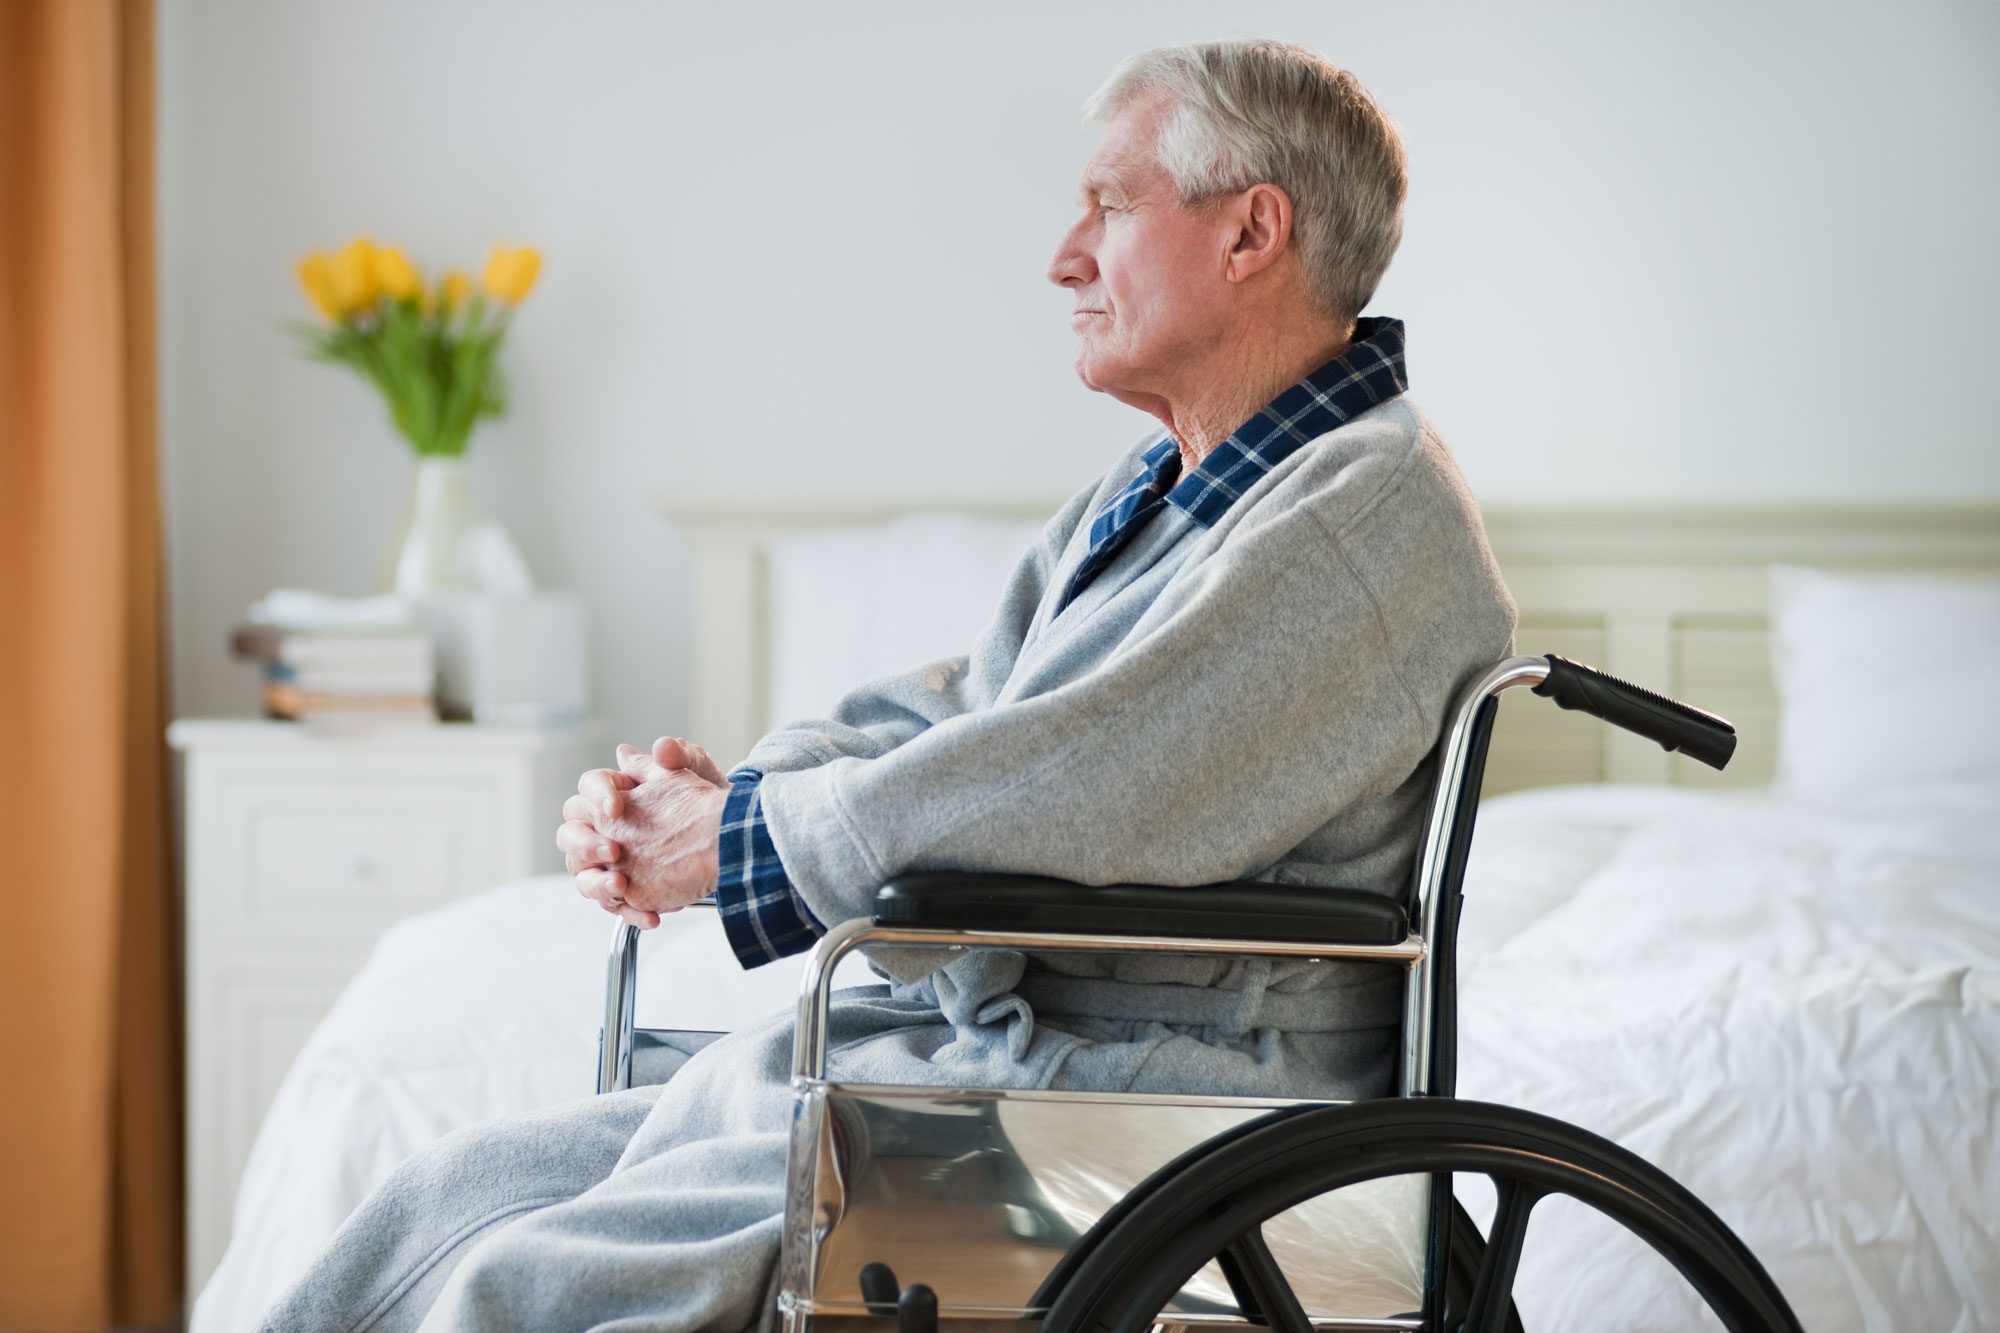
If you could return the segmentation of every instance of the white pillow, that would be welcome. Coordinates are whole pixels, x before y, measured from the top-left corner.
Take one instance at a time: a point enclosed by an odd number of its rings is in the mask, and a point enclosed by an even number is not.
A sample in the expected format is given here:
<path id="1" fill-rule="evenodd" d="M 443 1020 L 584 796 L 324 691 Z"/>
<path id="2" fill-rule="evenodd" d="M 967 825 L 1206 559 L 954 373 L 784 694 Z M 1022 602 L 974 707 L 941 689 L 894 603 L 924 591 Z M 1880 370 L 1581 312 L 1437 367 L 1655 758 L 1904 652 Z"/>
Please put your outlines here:
<path id="1" fill-rule="evenodd" d="M 967 652 L 994 614 L 1008 579 L 1025 554 L 1038 543 L 1044 524 L 945 514 L 916 514 L 882 524 L 839 527 L 770 541 L 766 549 L 770 594 L 770 727 L 822 716 L 848 689 L 870 678 Z"/>
<path id="2" fill-rule="evenodd" d="M 1843 797 L 1919 782 L 2000 779 L 2000 582 L 1920 577 L 1856 577 L 1778 566 L 1771 571 L 1770 617 L 1774 674 L 1781 704 L 1778 781 L 1788 792 L 1811 797 Z"/>

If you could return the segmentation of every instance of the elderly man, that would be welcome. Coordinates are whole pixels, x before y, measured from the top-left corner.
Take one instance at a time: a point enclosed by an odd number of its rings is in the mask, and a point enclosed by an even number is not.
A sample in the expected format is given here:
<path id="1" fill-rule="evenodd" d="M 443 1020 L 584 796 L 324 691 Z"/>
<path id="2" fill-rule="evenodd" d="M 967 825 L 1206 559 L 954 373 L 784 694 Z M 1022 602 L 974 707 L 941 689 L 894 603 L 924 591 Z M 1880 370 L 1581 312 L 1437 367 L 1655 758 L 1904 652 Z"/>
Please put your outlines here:
<path id="1" fill-rule="evenodd" d="M 1048 277 L 1073 295 L 1079 378 L 1161 422 L 1049 521 L 969 655 L 861 685 L 821 720 L 775 731 L 727 776 L 698 747 L 668 739 L 583 778 L 558 837 L 582 893 L 640 926 L 714 891 L 732 947 L 747 967 L 805 948 L 828 924 L 868 913 L 878 884 L 917 868 L 1030 872 L 1090 883 L 1194 884 L 1248 878 L 1401 891 L 1411 870 L 1437 735 L 1456 686 L 1508 649 L 1514 614 L 1448 450 L 1407 397 L 1401 323 L 1360 316 L 1398 244 L 1406 176 L 1397 132 L 1359 82 L 1308 51 L 1274 43 L 1234 43 L 1153 50 L 1128 60 L 1085 109 L 1107 129 L 1081 180 L 1080 215 L 1058 246 Z M 719 1040 L 659 1084 L 457 1134 L 403 1166 L 357 1213 L 268 1323 L 282 1329 L 748 1329 L 768 1315 L 785 1181 L 789 1014 Z M 886 953 L 874 960 L 894 984 L 842 992 L 831 1011 L 831 1071 L 844 1080 L 1326 1098 L 1379 1095 L 1389 1088 L 1400 978 L 1387 969 L 1314 962 L 988 953 L 945 959 Z"/>

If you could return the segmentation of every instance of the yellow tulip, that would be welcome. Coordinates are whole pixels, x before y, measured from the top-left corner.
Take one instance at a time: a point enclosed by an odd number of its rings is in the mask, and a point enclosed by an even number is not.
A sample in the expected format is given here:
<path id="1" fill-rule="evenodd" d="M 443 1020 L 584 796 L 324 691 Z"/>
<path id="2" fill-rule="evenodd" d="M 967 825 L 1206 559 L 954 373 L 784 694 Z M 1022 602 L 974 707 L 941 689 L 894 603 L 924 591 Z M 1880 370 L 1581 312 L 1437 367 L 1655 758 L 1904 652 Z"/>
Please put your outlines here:
<path id="1" fill-rule="evenodd" d="M 315 252 L 300 260 L 297 266 L 297 275 L 301 286 L 314 306 L 324 318 L 332 323 L 342 319 L 343 309 L 333 285 L 331 257 L 322 252 Z"/>
<path id="2" fill-rule="evenodd" d="M 448 313 L 453 313 L 462 307 L 471 293 L 472 279 L 462 271 L 454 270 L 445 274 L 437 288 L 437 299 Z"/>
<path id="3" fill-rule="evenodd" d="M 380 293 L 380 282 L 375 263 L 376 248 L 365 238 L 357 238 L 332 258 L 331 273 L 333 291 L 343 310 L 351 313 L 373 306 Z"/>
<path id="4" fill-rule="evenodd" d="M 524 247 L 510 249 L 498 246 L 494 251 L 485 269 L 484 286 L 488 294 L 509 305 L 516 305 L 526 297 L 532 289 L 538 276 L 541 260 L 539 253 L 532 248 Z"/>
<path id="5" fill-rule="evenodd" d="M 391 298 L 398 301 L 420 297 L 422 291 L 422 280 L 415 266 L 400 249 L 393 247 L 380 247 L 373 252 L 373 264 L 376 280 L 381 290 Z"/>

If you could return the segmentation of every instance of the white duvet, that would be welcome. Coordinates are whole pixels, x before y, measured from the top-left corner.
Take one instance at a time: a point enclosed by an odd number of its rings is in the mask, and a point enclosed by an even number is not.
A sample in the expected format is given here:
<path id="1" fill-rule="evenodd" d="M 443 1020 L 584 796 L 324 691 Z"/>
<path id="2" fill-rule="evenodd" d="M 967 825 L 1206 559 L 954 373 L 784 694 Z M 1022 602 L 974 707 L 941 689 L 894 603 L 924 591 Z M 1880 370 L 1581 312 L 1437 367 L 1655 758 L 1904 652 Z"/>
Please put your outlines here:
<path id="1" fill-rule="evenodd" d="M 1845 807 L 1651 788 L 1560 789 L 1496 799 L 1482 809 L 1462 934 L 1460 1095 L 1539 1110 L 1616 1139 L 1686 1183 L 1750 1243 L 1815 1333 L 1865 1329 L 1965 1333 L 2000 1327 L 2000 789 L 1955 787 L 1891 791 Z M 281 1088 L 245 1171 L 232 1247 L 193 1311 L 196 1333 L 246 1329 L 393 1164 L 459 1125 L 586 1095 L 592 1086 L 608 929 L 560 876 L 513 883 L 396 927 L 315 1034 Z M 1628 1237 L 1563 1199 L 1538 1207 L 1516 1292 L 1531 1331 L 1674 1331 L 1713 1326 L 1668 1267 Z M 738 973 L 710 916 L 691 913 L 651 939 L 641 972 L 640 1023 L 718 1027 L 790 1003 L 796 966 Z M 1461 1192 L 1482 1220 L 1479 1184 L 1461 1181 Z"/>

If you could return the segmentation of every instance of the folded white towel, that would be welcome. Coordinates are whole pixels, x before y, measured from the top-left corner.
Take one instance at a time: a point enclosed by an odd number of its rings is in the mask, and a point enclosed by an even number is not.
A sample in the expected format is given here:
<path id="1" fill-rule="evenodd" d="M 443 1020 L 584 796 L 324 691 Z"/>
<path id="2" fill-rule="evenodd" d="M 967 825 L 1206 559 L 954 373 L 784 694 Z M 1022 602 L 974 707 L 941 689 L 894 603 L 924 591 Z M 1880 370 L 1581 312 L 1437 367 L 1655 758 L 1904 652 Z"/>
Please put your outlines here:
<path id="1" fill-rule="evenodd" d="M 253 623 L 294 630 L 358 630 L 410 628 L 415 624 L 414 610 L 408 599 L 392 594 L 351 599 L 306 590 L 282 588 L 271 591 L 248 609 L 247 618 Z"/>

